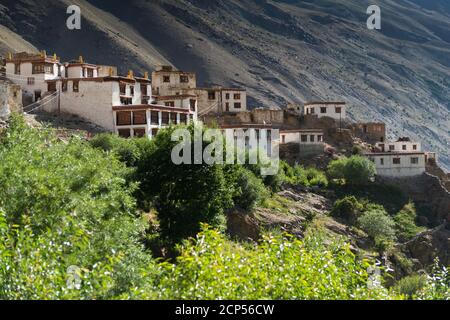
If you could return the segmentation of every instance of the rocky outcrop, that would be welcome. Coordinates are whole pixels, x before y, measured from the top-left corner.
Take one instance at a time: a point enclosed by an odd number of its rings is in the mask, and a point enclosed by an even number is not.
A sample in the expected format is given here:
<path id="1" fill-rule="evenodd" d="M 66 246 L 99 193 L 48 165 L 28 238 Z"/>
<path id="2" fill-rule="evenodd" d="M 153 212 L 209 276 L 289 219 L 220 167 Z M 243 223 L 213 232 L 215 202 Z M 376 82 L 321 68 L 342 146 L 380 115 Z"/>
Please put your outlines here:
<path id="1" fill-rule="evenodd" d="M 450 265 L 450 223 L 445 223 L 431 230 L 426 231 L 417 235 L 411 240 L 401 246 L 402 251 L 415 261 L 415 269 L 426 269 L 433 265 L 433 263 L 437 257 L 442 265 Z"/>
<path id="2" fill-rule="evenodd" d="M 431 227 L 435 227 L 445 222 L 450 222 L 450 192 L 445 187 L 437 176 L 432 175 L 428 173 L 424 173 L 423 175 L 415 177 L 405 178 L 382 178 L 378 177 L 378 182 L 394 185 L 398 187 L 409 197 L 413 200 L 421 213 L 424 214 L 419 218 L 426 224 Z"/>

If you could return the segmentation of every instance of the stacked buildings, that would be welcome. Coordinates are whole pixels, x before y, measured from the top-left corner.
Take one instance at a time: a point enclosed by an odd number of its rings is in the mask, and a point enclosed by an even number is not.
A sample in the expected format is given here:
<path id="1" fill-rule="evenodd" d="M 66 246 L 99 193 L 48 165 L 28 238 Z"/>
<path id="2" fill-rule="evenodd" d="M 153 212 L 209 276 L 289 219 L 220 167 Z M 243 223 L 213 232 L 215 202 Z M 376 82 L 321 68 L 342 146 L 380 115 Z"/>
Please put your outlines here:
<path id="1" fill-rule="evenodd" d="M 341 134 L 347 113 L 345 102 L 310 102 L 303 105 L 291 105 L 287 110 L 261 109 L 247 110 L 247 93 L 245 89 L 220 86 L 198 87 L 196 73 L 180 71 L 170 66 L 162 66 L 151 73 L 151 80 L 147 72 L 139 76 L 130 71 L 126 76 L 118 75 L 116 67 L 86 63 L 81 55 L 76 61 L 64 62 L 55 54 L 50 57 L 43 51 L 38 54 L 18 53 L 8 55 L 5 61 L 5 77 L 17 85 L 22 90 L 24 111 L 29 112 L 37 109 L 49 112 L 74 114 L 83 118 L 123 137 L 154 137 L 160 129 L 173 124 L 187 124 L 211 114 L 218 119 L 221 130 L 230 129 L 245 135 L 250 132 L 255 132 L 257 137 L 274 141 L 270 130 L 279 129 L 275 143 L 282 144 L 295 143 L 307 150 L 322 153 L 330 134 L 326 129 L 329 123 L 339 128 L 336 134 Z M 346 130 L 373 145 L 373 151 L 363 154 L 375 163 L 378 175 L 389 177 L 405 177 L 419 175 L 425 172 L 427 161 L 437 161 L 435 153 L 422 152 L 420 144 L 404 138 L 394 142 L 386 142 L 386 127 L 384 123 L 353 123 L 346 125 Z"/>

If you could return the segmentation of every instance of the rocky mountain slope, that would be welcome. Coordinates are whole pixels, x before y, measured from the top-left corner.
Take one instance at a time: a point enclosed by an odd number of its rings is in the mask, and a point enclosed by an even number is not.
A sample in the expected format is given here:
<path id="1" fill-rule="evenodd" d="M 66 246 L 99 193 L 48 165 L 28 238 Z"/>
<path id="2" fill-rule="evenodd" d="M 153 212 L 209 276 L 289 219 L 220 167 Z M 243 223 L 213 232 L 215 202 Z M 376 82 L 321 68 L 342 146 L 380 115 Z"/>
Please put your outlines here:
<path id="1" fill-rule="evenodd" d="M 382 11 L 382 31 L 371 31 L 366 28 L 368 0 L 263 0 L 133 0 L 129 1 L 109 0 L 0 0 L 0 24 L 38 48 L 56 52 L 65 59 L 72 59 L 81 54 L 94 63 L 117 64 L 122 72 L 132 67 L 135 71 L 150 69 L 161 63 L 171 63 L 182 69 L 197 71 L 201 84 L 221 83 L 248 87 L 251 106 L 282 106 L 287 102 L 299 103 L 315 99 L 344 100 L 349 103 L 350 115 L 354 120 L 385 121 L 389 127 L 391 136 L 407 135 L 423 141 L 425 148 L 439 152 L 443 166 L 450 169 L 450 3 L 446 0 L 376 0 Z M 81 31 L 71 31 L 65 27 L 66 9 L 69 4 L 79 4 L 83 18 Z"/>

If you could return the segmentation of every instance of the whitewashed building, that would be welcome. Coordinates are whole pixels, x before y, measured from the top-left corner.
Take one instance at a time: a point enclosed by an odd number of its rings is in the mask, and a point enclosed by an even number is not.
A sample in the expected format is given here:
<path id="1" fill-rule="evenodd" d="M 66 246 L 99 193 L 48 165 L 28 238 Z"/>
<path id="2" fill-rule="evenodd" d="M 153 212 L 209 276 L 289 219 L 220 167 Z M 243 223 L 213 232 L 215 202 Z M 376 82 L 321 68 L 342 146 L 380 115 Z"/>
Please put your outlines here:
<path id="1" fill-rule="evenodd" d="M 290 143 L 296 143 L 306 145 L 324 145 L 324 135 L 323 130 L 319 129 L 296 129 L 294 130 L 280 130 L 280 140 L 281 144 Z"/>
<path id="2" fill-rule="evenodd" d="M 375 144 L 376 148 L 382 152 L 420 152 L 422 151 L 421 144 L 420 142 L 416 142 L 412 141 L 408 138 L 399 138 L 397 141 L 393 142 L 379 142 Z"/>
<path id="3" fill-rule="evenodd" d="M 163 96 L 153 97 L 151 81 L 146 73 L 141 77 L 135 76 L 131 70 L 126 77 L 117 75 L 117 67 L 99 66 L 85 62 L 81 55 L 78 60 L 62 64 L 57 56 L 48 57 L 44 51 L 39 54 L 20 53 L 15 55 L 9 54 L 6 60 L 6 78 L 21 86 L 22 90 L 33 95 L 33 104 L 29 107 L 40 108 L 48 112 L 66 113 L 77 115 L 110 131 L 115 132 L 123 137 L 144 136 L 152 137 L 157 134 L 158 130 L 171 124 L 187 123 L 197 120 L 197 96 L 189 95 Z"/>
<path id="4" fill-rule="evenodd" d="M 328 117 L 332 118 L 336 120 L 344 120 L 346 117 L 346 102 L 309 102 L 304 104 L 303 109 L 303 114 L 308 115 L 315 115 L 320 118 L 324 117 Z"/>
<path id="5" fill-rule="evenodd" d="M 426 170 L 427 155 L 423 152 L 382 152 L 378 153 L 367 153 L 365 156 L 375 163 L 378 176 L 396 178 L 416 176 L 423 174 Z"/>

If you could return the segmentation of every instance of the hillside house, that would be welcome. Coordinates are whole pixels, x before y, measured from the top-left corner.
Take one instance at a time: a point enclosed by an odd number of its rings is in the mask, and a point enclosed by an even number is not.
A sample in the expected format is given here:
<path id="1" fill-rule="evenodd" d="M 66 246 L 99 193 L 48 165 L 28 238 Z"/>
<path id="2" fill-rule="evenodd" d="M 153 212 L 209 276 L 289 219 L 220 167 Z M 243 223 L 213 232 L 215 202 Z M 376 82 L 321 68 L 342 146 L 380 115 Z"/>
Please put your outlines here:
<path id="1" fill-rule="evenodd" d="M 44 95 L 44 93 L 55 90 L 53 82 L 46 82 L 48 81 L 58 79 L 64 72 L 64 68 L 56 54 L 52 56 L 47 56 L 46 52 L 44 51 L 38 54 L 30 54 L 25 52 L 14 54 L 9 53 L 5 61 L 6 65 L 6 77 L 15 83 L 21 86 L 25 100 L 32 102 L 40 100 Z"/>
<path id="2" fill-rule="evenodd" d="M 374 144 L 380 142 L 382 143 L 386 141 L 386 127 L 385 123 L 379 122 L 370 122 L 366 123 L 353 123 L 349 125 L 353 135 L 369 143 Z"/>
<path id="3" fill-rule="evenodd" d="M 47 57 L 44 51 L 38 55 L 21 53 L 14 55 L 10 54 L 6 62 L 6 77 L 15 83 L 19 84 L 24 91 L 33 93 L 35 101 L 43 101 L 39 105 L 44 111 L 73 114 L 77 115 L 108 130 L 116 133 L 124 137 L 141 136 L 153 137 L 160 128 L 167 126 L 171 123 L 186 123 L 197 120 L 197 101 L 195 96 L 160 96 L 156 100 L 152 95 L 152 85 L 147 73 L 140 77 L 135 76 L 131 70 L 127 76 L 117 76 L 117 68 L 86 63 L 81 55 L 78 60 L 62 64 L 57 56 Z"/>
<path id="4" fill-rule="evenodd" d="M 320 118 L 324 117 L 328 117 L 337 120 L 344 120 L 346 117 L 346 102 L 309 102 L 304 104 L 303 109 L 303 115 L 315 115 Z"/>
<path id="5" fill-rule="evenodd" d="M 188 72 L 180 71 L 175 69 L 171 66 L 161 66 L 152 73 L 152 93 L 157 96 L 167 96 L 181 94 L 183 93 L 183 90 L 192 89 L 196 88 L 197 84 L 196 79 L 196 74 L 192 72 Z"/>
<path id="6" fill-rule="evenodd" d="M 377 175 L 383 177 L 397 178 L 417 176 L 423 174 L 426 170 L 426 164 L 427 160 L 426 153 L 422 152 L 381 152 L 377 153 L 369 153 L 364 155 L 372 161 L 373 161 L 376 167 Z"/>
<path id="7" fill-rule="evenodd" d="M 415 142 L 410 140 L 412 139 L 406 137 L 404 138 L 399 138 L 397 141 L 393 142 L 379 142 L 375 144 L 375 147 L 382 152 L 420 152 L 422 151 L 420 142 Z"/>

